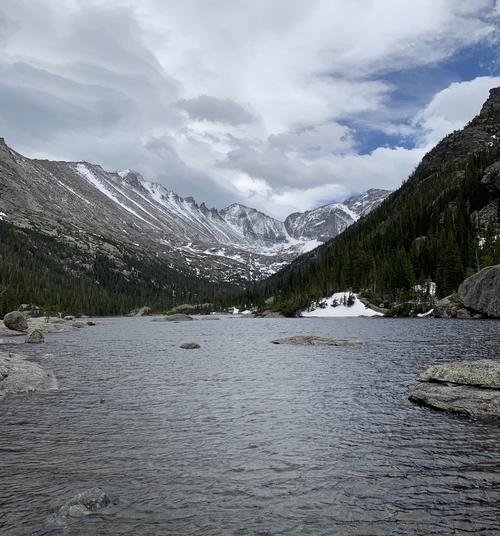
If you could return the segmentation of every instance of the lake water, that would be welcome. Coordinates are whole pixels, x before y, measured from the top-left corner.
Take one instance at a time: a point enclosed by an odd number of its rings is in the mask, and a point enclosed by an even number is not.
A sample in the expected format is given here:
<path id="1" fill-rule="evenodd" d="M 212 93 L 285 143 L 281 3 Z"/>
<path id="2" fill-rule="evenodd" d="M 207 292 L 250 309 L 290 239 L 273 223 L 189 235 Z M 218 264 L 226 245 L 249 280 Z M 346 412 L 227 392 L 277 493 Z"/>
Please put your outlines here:
<path id="1" fill-rule="evenodd" d="M 445 414 L 413 405 L 406 397 L 418 374 L 432 364 L 453 360 L 498 357 L 498 321 L 479 321 L 340 318 L 328 319 L 244 319 L 224 316 L 218 321 L 167 323 L 144 318 L 113 319 L 113 325 L 97 326 L 76 332 L 46 336 L 46 344 L 10 348 L 54 371 L 60 383 L 60 391 L 13 396 L 0 401 L 0 534 L 4 535 L 370 535 L 500 534 L 500 423 Z M 114 503 L 88 517 L 57 524 L 53 514 L 76 493 L 100 485 Z M 366 345 L 347 347 L 306 347 L 269 344 L 276 337 L 311 335 L 364 339 Z M 200 350 L 179 349 L 181 342 L 199 342 Z"/>

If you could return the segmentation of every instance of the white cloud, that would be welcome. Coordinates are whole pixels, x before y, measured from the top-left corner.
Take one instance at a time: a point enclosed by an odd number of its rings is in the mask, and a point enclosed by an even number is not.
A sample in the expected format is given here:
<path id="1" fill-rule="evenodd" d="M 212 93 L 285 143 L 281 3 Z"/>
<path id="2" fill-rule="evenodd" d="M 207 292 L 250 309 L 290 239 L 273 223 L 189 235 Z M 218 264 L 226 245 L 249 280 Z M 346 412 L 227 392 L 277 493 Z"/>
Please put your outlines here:
<path id="1" fill-rule="evenodd" d="M 498 40 L 498 3 L 493 0 L 421 0 L 415 3 L 398 0 L 236 0 L 222 2 L 144 0 L 133 5 L 129 0 L 4 0 L 0 9 L 0 133 L 13 148 L 31 156 L 94 161 L 109 169 L 131 168 L 181 194 L 218 207 L 240 201 L 281 216 L 374 187 L 396 188 L 415 166 L 425 150 L 450 131 L 462 126 L 477 113 L 490 87 L 499 84 L 500 78 L 480 78 L 451 85 L 444 75 L 437 94 L 431 96 L 424 80 L 415 85 L 415 93 L 422 92 L 412 105 L 398 101 L 398 80 L 387 76 L 395 71 L 425 68 L 458 56 L 466 47 L 490 45 Z M 416 148 L 382 147 L 359 155 L 358 127 L 416 142 Z"/>

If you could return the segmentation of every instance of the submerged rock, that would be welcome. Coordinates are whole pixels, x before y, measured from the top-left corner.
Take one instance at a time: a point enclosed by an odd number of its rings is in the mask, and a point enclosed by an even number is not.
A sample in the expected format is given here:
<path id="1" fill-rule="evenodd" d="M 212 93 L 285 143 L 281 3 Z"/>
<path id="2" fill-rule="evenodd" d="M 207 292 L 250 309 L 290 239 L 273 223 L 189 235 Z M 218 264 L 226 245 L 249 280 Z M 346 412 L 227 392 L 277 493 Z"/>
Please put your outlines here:
<path id="1" fill-rule="evenodd" d="M 418 377 L 419 383 L 409 391 L 409 399 L 413 402 L 433 408 L 472 416 L 489 417 L 500 417 L 500 362 L 492 360 L 477 360 L 479 361 L 456 362 L 432 366 Z"/>
<path id="2" fill-rule="evenodd" d="M 364 344 L 363 341 L 354 339 L 346 339 L 330 338 L 314 336 L 295 336 L 291 337 L 278 339 L 271 341 L 271 343 L 276 344 L 307 345 L 315 345 L 338 346 L 343 346 Z"/>
<path id="3" fill-rule="evenodd" d="M 46 391 L 58 389 L 57 381 L 53 373 L 44 369 L 37 364 L 22 359 L 19 355 L 13 354 L 0 354 L 0 395 L 10 394 L 33 391 L 37 390 Z"/>
<path id="4" fill-rule="evenodd" d="M 192 342 L 187 342 L 180 345 L 180 348 L 187 349 L 196 349 L 200 348 L 200 345 L 198 343 Z"/>
<path id="5" fill-rule="evenodd" d="M 59 511 L 58 518 L 63 519 L 67 517 L 80 518 L 89 515 L 94 511 L 108 505 L 112 502 L 101 488 L 96 487 L 87 490 L 77 495 L 62 506 Z"/>
<path id="6" fill-rule="evenodd" d="M 28 325 L 27 321 L 25 317 L 21 312 L 17 311 L 13 311 L 6 314 L 3 320 L 5 326 L 9 329 L 17 331 L 24 331 L 28 329 Z"/>

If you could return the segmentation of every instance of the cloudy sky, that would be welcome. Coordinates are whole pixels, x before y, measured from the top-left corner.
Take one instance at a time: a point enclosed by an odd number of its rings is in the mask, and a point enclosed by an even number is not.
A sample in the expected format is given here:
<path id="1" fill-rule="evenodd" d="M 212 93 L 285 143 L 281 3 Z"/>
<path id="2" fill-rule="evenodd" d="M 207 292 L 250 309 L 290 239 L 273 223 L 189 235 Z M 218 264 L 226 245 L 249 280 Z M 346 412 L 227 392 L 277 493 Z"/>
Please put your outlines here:
<path id="1" fill-rule="evenodd" d="M 2 0 L 0 7 L 0 134 L 12 148 L 29 157 L 96 162 L 108 170 L 133 169 L 179 194 L 221 209 L 237 201 L 282 219 L 288 214 L 340 200 L 373 187 L 396 189 L 430 147 L 478 113 L 491 87 L 500 86 L 500 0 L 211 0 Z"/>

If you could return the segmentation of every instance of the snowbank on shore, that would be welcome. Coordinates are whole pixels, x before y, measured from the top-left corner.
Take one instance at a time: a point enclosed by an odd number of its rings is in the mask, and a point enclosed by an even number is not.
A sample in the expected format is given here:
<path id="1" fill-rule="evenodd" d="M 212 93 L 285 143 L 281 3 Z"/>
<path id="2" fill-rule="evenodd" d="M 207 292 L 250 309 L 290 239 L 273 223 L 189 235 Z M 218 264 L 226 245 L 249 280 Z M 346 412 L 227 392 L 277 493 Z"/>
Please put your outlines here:
<path id="1" fill-rule="evenodd" d="M 370 316 L 383 316 L 382 314 L 366 307 L 358 298 L 357 294 L 351 294 L 348 292 L 340 292 L 334 294 L 330 297 L 326 298 L 322 301 L 317 303 L 314 308 L 302 312 L 302 317 L 347 317 Z M 353 302 L 351 306 L 344 305 L 348 300 L 350 295 Z M 319 306 L 320 302 L 322 306 Z"/>

